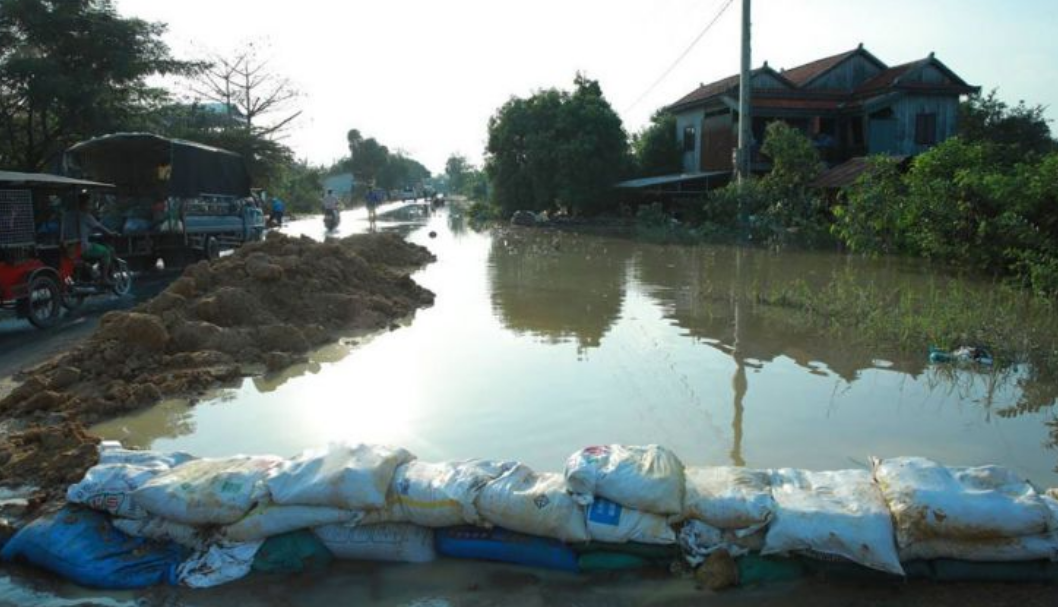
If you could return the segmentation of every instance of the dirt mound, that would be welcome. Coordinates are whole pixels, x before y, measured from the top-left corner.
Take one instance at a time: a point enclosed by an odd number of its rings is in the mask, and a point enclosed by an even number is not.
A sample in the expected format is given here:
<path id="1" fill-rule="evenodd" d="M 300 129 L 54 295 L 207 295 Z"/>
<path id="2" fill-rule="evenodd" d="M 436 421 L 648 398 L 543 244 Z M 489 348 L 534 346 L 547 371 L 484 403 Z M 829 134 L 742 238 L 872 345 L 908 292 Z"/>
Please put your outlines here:
<path id="1" fill-rule="evenodd" d="M 76 423 L 65 422 L 60 424 L 35 426 L 8 436 L 0 447 L 0 477 L 6 485 L 28 484 L 43 488 L 47 497 L 60 497 L 66 486 L 83 478 L 85 471 L 98 461 L 97 447 L 99 439 L 88 435 L 83 426 Z"/>
<path id="2" fill-rule="evenodd" d="M 158 297 L 128 312 L 111 312 L 102 318 L 98 330 L 79 347 L 30 373 L 25 382 L 0 402 L 0 414 L 33 422 L 57 412 L 87 425 L 170 397 L 195 396 L 221 383 L 241 378 L 254 368 L 272 369 L 297 362 L 306 351 L 329 341 L 341 331 L 377 330 L 433 302 L 433 295 L 409 279 L 411 270 L 435 259 L 427 250 L 390 234 L 362 235 L 323 243 L 273 234 L 266 241 L 247 245 L 228 257 L 191 266 Z"/>

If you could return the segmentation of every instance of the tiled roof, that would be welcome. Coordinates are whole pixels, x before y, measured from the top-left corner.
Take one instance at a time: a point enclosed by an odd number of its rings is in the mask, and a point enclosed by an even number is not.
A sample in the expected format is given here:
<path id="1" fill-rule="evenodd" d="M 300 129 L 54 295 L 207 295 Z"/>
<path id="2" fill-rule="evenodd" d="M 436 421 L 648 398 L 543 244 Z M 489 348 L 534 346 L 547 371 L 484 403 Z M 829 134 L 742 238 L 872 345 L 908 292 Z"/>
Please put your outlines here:
<path id="1" fill-rule="evenodd" d="M 857 93 L 864 93 L 883 89 L 893 85 L 896 80 L 910 71 L 923 62 L 920 60 L 892 67 L 883 71 L 874 77 L 866 81 L 857 89 Z"/>
<path id="2" fill-rule="evenodd" d="M 861 49 L 854 49 L 849 51 L 814 61 L 782 72 L 783 76 L 798 86 L 802 86 L 810 81 L 817 76 L 829 70 L 856 53 Z"/>
<path id="3" fill-rule="evenodd" d="M 740 78 L 738 74 L 709 84 L 700 86 L 699 88 L 677 101 L 673 106 L 678 106 L 708 99 L 721 94 L 739 85 Z"/>
<path id="4" fill-rule="evenodd" d="M 842 102 L 838 100 L 818 99 L 780 98 L 772 98 L 755 96 L 752 103 L 753 107 L 776 109 L 811 110 L 835 110 L 841 107 Z"/>

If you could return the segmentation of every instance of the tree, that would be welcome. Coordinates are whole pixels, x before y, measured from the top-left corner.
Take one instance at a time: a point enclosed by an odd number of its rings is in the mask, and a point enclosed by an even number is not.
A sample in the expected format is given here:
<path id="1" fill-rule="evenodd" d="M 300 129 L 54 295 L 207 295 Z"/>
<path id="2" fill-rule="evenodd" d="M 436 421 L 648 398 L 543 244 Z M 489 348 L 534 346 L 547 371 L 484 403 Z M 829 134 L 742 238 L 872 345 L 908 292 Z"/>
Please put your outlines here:
<path id="1" fill-rule="evenodd" d="M 1023 101 L 1012 107 L 997 98 L 997 90 L 993 89 L 985 96 L 978 94 L 972 95 L 960 105 L 959 116 L 959 136 L 964 140 L 970 142 L 989 142 L 1008 148 L 1008 153 L 1003 155 L 1013 163 L 1027 154 L 1043 154 L 1058 150 L 1058 144 L 1052 137 L 1048 122 L 1044 116 L 1046 108 L 1040 105 L 1029 106 Z"/>
<path id="2" fill-rule="evenodd" d="M 636 176 L 647 177 L 676 174 L 682 172 L 682 149 L 676 133 L 676 120 L 673 114 L 661 110 L 654 114 L 649 125 L 632 137 L 632 145 L 635 161 Z"/>
<path id="3" fill-rule="evenodd" d="M 382 185 L 377 183 L 379 177 L 389 160 L 389 151 L 387 147 L 381 144 L 374 138 L 364 139 L 358 130 L 354 129 L 348 132 L 347 137 L 350 153 L 348 164 L 350 170 L 358 182 L 367 185 Z"/>
<path id="4" fill-rule="evenodd" d="M 454 154 L 447 159 L 445 167 L 445 173 L 448 179 L 448 184 L 451 191 L 461 193 L 464 187 L 466 180 L 471 169 L 470 165 L 465 156 Z"/>
<path id="5" fill-rule="evenodd" d="M 578 74 L 573 93 L 552 89 L 540 91 L 526 99 L 512 98 L 489 120 L 486 154 L 486 170 L 494 200 L 507 215 L 517 210 L 543 211 L 564 208 L 576 213 L 592 213 L 605 210 L 614 203 L 610 189 L 629 168 L 628 139 L 620 119 L 606 100 L 598 83 Z"/>
<path id="6" fill-rule="evenodd" d="M 217 54 L 211 57 L 207 68 L 200 72 L 190 88 L 200 100 L 218 104 L 232 122 L 242 123 L 247 130 L 260 137 L 273 138 L 290 126 L 302 112 L 291 107 L 300 94 L 289 79 L 273 71 L 268 60 L 262 57 L 255 43 L 251 43 L 229 57 Z M 277 117 L 265 123 L 267 117 L 277 115 Z"/>
<path id="7" fill-rule="evenodd" d="M 122 128 L 167 99 L 165 91 L 148 85 L 148 78 L 159 75 L 189 75 L 202 65 L 176 60 L 162 39 L 165 25 L 120 16 L 110 0 L 0 0 L 0 166 L 39 171 L 74 142 Z"/>

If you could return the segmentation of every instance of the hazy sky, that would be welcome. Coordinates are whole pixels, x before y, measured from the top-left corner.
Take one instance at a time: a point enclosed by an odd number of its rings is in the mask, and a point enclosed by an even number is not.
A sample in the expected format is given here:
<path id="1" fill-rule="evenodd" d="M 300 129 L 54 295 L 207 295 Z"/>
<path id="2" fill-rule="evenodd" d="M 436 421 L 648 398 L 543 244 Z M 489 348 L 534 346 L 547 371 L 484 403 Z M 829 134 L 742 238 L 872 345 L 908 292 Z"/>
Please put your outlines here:
<path id="1" fill-rule="evenodd" d="M 354 127 L 394 148 L 402 149 L 438 172 L 452 151 L 480 162 L 489 118 L 507 98 L 551 86 L 569 87 L 578 69 L 598 80 L 630 132 L 639 129 L 657 107 L 673 102 L 699 84 L 737 72 L 740 0 L 734 4 L 700 44 L 654 92 L 635 108 L 629 107 L 671 63 L 721 7 L 725 0 L 354 0 L 340 1 L 308 0 L 116 0 L 122 13 L 169 23 L 168 41 L 181 58 L 231 50 L 248 40 L 266 41 L 276 69 L 292 78 L 303 93 L 303 115 L 287 141 L 301 157 L 325 164 L 345 154 L 345 132 Z M 853 48 L 861 42 L 890 66 L 921 58 L 931 51 L 972 84 L 999 88 L 1002 98 L 1050 105 L 1049 118 L 1058 118 L 1058 0 L 754 0 L 754 66 L 768 60 L 774 68 L 789 67 Z"/>

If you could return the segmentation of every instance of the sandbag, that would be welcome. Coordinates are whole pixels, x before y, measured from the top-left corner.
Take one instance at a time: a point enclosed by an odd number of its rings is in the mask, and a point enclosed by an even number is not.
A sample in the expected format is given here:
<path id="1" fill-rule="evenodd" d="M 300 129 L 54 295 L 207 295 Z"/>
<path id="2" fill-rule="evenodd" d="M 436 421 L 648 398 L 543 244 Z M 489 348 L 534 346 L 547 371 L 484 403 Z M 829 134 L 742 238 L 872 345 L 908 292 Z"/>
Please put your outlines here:
<path id="1" fill-rule="evenodd" d="M 333 444 L 324 450 L 309 450 L 283 465 L 281 469 L 266 482 L 274 503 L 282 505 L 322 506 L 352 510 L 372 510 L 385 508 L 388 489 L 397 467 L 414 459 L 414 455 L 403 449 L 384 446 Z"/>
<path id="2" fill-rule="evenodd" d="M 572 542 L 586 542 L 590 540 L 583 510 L 565 490 L 565 483 L 561 475 L 544 473 L 538 474 L 523 464 L 518 464 L 497 479 L 489 483 L 479 494 L 476 503 L 478 512 L 489 523 L 518 532 Z"/>
<path id="3" fill-rule="evenodd" d="M 937 538 L 917 541 L 906 547 L 899 547 L 899 558 L 904 562 L 919 560 L 949 559 L 974 562 L 1021 562 L 1045 560 L 1058 562 L 1058 541 L 1053 534 L 1047 533 L 1038 535 L 995 539 L 967 539 Z"/>
<path id="4" fill-rule="evenodd" d="M 240 456 L 223 459 L 203 459 L 187 462 L 155 477 L 134 492 L 133 497 L 136 503 L 153 515 L 177 522 L 193 525 L 224 525 L 234 523 L 244 516 L 256 502 L 266 495 L 263 479 L 283 461 L 274 457 L 254 457 Z"/>
<path id="5" fill-rule="evenodd" d="M 172 542 L 192 550 L 205 550 L 212 541 L 214 535 L 207 529 L 178 523 L 155 517 L 144 519 L 129 519 L 115 518 L 111 520 L 115 528 L 132 537 L 143 538 L 163 542 Z"/>
<path id="6" fill-rule="evenodd" d="M 893 525 L 881 494 L 867 471 L 853 470 L 830 472 L 812 472 L 788 469 L 774 471 L 772 478 L 772 492 L 776 504 L 775 515 L 767 532 L 763 555 L 798 553 L 817 553 L 841 557 L 870 568 L 897 575 L 903 575 L 893 536 Z"/>
<path id="7" fill-rule="evenodd" d="M 587 528 L 590 538 L 595 541 L 617 544 L 631 542 L 664 545 L 676 543 L 676 535 L 665 516 L 643 512 L 628 508 L 602 498 L 596 498 L 591 505 L 587 507 Z"/>
<path id="8" fill-rule="evenodd" d="M 192 455 L 181 452 L 165 453 L 146 450 L 131 450 L 122 448 L 121 443 L 116 441 L 103 441 L 99 447 L 99 465 L 114 465 L 121 464 L 166 470 L 195 459 Z"/>
<path id="9" fill-rule="evenodd" d="M 54 514 L 36 520 L 25 527 L 6 543 L 0 554 L 0 560 L 7 562 L 25 562 L 47 570 L 83 586 L 106 589 L 136 589 L 161 584 L 175 584 L 178 570 L 186 552 L 175 544 L 158 543 L 125 535 L 112 526 L 107 516 L 98 512 L 74 506 L 67 506 Z"/>
<path id="10" fill-rule="evenodd" d="M 169 468 L 162 467 L 145 467 L 137 465 L 117 463 L 96 465 L 87 471 L 83 480 L 69 487 L 66 494 L 67 502 L 78 504 L 116 516 L 131 519 L 146 519 L 150 514 L 137 504 L 133 496 L 134 492 Z"/>
<path id="11" fill-rule="evenodd" d="M 678 541 L 686 560 L 691 564 L 696 566 L 704 562 L 710 555 L 719 550 L 723 549 L 731 556 L 736 558 L 751 553 L 758 553 L 764 549 L 764 531 L 760 530 L 743 535 L 744 530 L 723 530 L 698 520 L 692 519 L 684 523 L 680 529 L 678 536 Z"/>
<path id="12" fill-rule="evenodd" d="M 684 518 L 699 520 L 719 529 L 759 529 L 766 525 L 773 515 L 774 503 L 771 492 L 770 472 L 736 467 L 691 467 L 686 469 L 686 491 L 683 513 Z"/>
<path id="13" fill-rule="evenodd" d="M 221 543 L 213 544 L 205 551 L 197 552 L 180 565 L 177 572 L 180 585 L 192 588 L 211 588 L 235 581 L 244 577 L 250 573 L 257 552 L 263 541 L 232 544 Z"/>
<path id="14" fill-rule="evenodd" d="M 337 559 L 415 563 L 427 563 L 436 559 L 433 531 L 427 528 L 408 524 L 382 524 L 364 526 L 332 525 L 320 527 L 312 530 Z"/>
<path id="15" fill-rule="evenodd" d="M 463 526 L 436 530 L 436 546 L 438 554 L 454 558 L 493 561 L 570 572 L 578 572 L 578 556 L 568 545 L 557 540 L 526 535 L 495 527 L 489 529 L 469 526 Z"/>
<path id="16" fill-rule="evenodd" d="M 385 509 L 367 513 L 363 524 L 390 522 L 407 522 L 426 527 L 437 528 L 483 523 L 474 503 L 478 495 L 485 485 L 516 465 L 512 462 L 494 462 L 482 460 L 470 460 L 461 462 L 435 464 L 413 461 L 396 469 Z"/>
<path id="17" fill-rule="evenodd" d="M 1047 530 L 1051 515 L 1039 495 L 1033 487 L 1008 469 L 995 466 L 968 468 L 945 467 L 925 458 L 897 458 L 875 462 L 874 475 L 895 521 L 897 539 L 899 547 L 908 548 L 916 542 L 942 538 L 964 540 L 997 539 L 1041 534 Z"/>
<path id="18" fill-rule="evenodd" d="M 1020 562 L 1040 560 L 1047 560 L 1058 562 L 1058 500 L 1044 494 L 1040 499 L 1050 514 L 1045 533 L 1026 536 L 1000 538 L 933 538 L 915 541 L 906 546 L 898 546 L 901 561 L 947 559 L 975 562 Z"/>
<path id="19" fill-rule="evenodd" d="M 297 574 L 324 570 L 334 558 L 330 551 L 315 534 L 307 529 L 268 538 L 257 551 L 252 566 L 252 571 L 269 574 Z"/>
<path id="20" fill-rule="evenodd" d="M 358 522 L 364 513 L 341 509 L 315 506 L 280 506 L 263 499 L 248 514 L 234 524 L 224 527 L 221 532 L 222 536 L 232 542 L 246 542 L 265 539 L 298 530 L 333 524 Z"/>
<path id="21" fill-rule="evenodd" d="M 589 504 L 596 495 L 627 507 L 650 513 L 672 515 L 679 514 L 683 508 L 685 487 L 684 466 L 672 452 L 656 445 L 644 446 L 627 446 L 613 445 L 586 448 L 572 455 L 567 462 L 565 472 L 566 484 L 570 492 L 576 495 L 580 504 Z"/>

